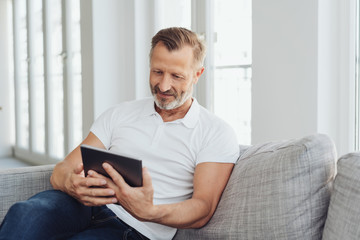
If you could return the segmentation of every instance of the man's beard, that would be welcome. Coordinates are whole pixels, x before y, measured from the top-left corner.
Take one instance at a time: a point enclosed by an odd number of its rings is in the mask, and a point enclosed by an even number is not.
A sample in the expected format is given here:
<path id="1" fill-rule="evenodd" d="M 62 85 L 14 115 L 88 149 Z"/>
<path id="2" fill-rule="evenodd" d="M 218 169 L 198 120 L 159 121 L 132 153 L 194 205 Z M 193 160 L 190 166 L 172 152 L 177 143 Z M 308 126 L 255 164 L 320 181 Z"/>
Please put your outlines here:
<path id="1" fill-rule="evenodd" d="M 193 87 L 192 85 L 185 91 L 181 92 L 180 96 L 176 91 L 173 90 L 173 89 L 163 92 L 159 89 L 158 84 L 154 87 L 150 84 L 151 91 L 154 98 L 155 103 L 160 109 L 167 110 L 172 110 L 177 108 L 183 105 L 192 95 L 193 91 Z M 157 97 L 157 93 L 161 93 L 166 95 L 170 95 L 174 97 L 175 98 L 172 102 L 167 103 L 165 98 L 161 98 L 160 101 Z"/>

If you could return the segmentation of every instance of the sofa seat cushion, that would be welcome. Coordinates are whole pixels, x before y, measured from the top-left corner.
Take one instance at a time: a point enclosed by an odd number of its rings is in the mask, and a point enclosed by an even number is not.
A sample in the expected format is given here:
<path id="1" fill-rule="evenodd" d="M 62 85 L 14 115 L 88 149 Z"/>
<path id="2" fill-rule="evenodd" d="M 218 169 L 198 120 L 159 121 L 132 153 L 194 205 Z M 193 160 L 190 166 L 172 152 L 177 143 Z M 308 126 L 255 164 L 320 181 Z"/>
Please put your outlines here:
<path id="1" fill-rule="evenodd" d="M 325 222 L 327 210 L 330 199 L 330 182 L 334 179 L 336 152 L 333 142 L 325 135 L 313 135 L 308 137 L 286 141 L 261 144 L 249 147 L 240 157 L 234 169 L 214 215 L 207 225 L 200 229 L 178 230 L 175 239 L 260 239 L 321 239 L 323 229 Z"/>
<path id="2" fill-rule="evenodd" d="M 323 238 L 324 240 L 341 239 L 360 239 L 360 161 L 360 153 L 351 153 L 339 158 L 337 166 L 337 174 L 335 180 L 326 222 Z"/>

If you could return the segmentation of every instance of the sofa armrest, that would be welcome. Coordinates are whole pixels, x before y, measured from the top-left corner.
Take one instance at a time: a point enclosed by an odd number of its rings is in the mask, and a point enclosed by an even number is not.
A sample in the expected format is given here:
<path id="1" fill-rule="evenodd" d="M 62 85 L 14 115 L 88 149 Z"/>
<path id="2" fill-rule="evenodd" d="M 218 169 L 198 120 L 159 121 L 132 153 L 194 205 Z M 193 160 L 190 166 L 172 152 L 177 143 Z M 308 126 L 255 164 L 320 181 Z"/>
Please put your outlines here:
<path id="1" fill-rule="evenodd" d="M 52 189 L 50 182 L 50 177 L 53 171 L 54 165 L 46 165 L 42 166 L 38 166 L 17 168 L 4 170 L 0 170 L 0 223 L 1 223 L 9 208 L 16 202 L 25 200 L 29 198 L 37 193 L 45 190 Z"/>

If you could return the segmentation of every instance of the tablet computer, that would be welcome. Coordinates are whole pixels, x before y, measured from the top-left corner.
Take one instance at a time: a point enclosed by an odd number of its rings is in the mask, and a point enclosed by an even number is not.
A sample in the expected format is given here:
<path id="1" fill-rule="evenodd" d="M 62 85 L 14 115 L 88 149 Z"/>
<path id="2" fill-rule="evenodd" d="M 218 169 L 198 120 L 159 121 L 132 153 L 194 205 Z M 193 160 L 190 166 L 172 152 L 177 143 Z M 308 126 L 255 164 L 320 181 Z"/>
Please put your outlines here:
<path id="1" fill-rule="evenodd" d="M 106 171 L 103 169 L 102 164 L 106 162 L 113 166 L 113 168 L 117 170 L 124 179 L 126 183 L 133 187 L 142 187 L 142 162 L 143 161 L 127 157 L 102 149 L 87 145 L 82 144 L 80 147 L 81 151 L 82 158 L 84 169 L 85 175 L 86 177 L 89 170 L 93 170 L 98 173 L 110 178 Z"/>

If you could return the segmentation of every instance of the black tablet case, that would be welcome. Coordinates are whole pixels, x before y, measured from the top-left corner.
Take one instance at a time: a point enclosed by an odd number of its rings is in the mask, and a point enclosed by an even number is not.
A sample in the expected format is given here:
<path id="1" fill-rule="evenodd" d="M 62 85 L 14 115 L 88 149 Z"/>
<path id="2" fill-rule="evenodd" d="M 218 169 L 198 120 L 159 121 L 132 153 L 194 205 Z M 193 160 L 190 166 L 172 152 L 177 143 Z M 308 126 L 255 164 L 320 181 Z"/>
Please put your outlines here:
<path id="1" fill-rule="evenodd" d="M 105 161 L 106 162 L 113 166 L 120 174 L 129 185 L 133 187 L 142 187 L 142 161 L 135 159 L 119 155 L 109 151 L 91 146 L 85 145 L 80 145 L 85 175 L 86 177 L 89 170 L 93 170 L 105 176 L 110 178 L 110 177 L 103 168 L 102 165 Z"/>

